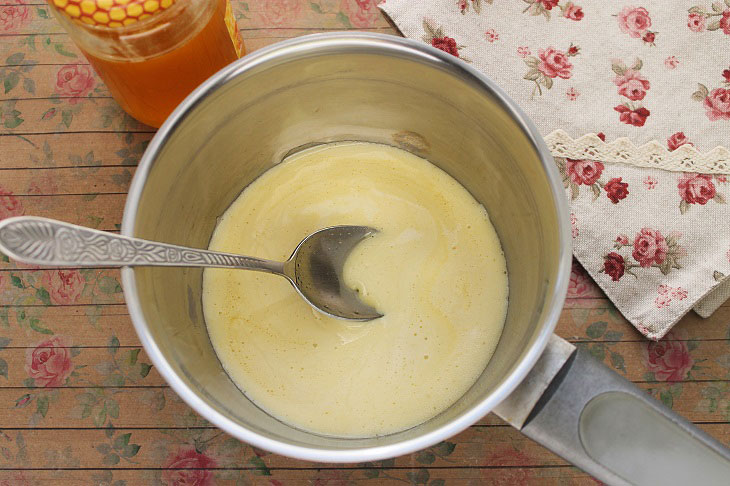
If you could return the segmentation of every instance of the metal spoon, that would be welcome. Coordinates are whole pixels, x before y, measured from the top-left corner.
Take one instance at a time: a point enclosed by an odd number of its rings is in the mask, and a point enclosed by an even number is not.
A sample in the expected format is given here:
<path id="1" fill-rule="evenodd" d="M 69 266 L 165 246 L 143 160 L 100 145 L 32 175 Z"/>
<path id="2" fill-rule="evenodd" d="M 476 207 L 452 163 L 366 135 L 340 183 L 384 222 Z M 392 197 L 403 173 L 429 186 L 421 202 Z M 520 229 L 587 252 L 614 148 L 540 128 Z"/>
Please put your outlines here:
<path id="1" fill-rule="evenodd" d="M 321 229 L 303 239 L 286 262 L 279 262 L 240 255 L 197 249 L 122 236 L 40 217 L 21 216 L 0 220 L 0 251 L 17 261 L 40 265 L 84 267 L 97 266 L 161 266 L 184 267 L 219 267 L 243 269 L 272 273 L 287 278 L 303 298 L 318 311 L 334 317 L 357 321 L 371 320 L 383 316 L 377 310 L 361 301 L 356 292 L 345 285 L 343 279 L 343 268 L 348 255 L 357 244 L 365 238 L 375 234 L 377 230 L 364 226 L 337 226 Z"/>

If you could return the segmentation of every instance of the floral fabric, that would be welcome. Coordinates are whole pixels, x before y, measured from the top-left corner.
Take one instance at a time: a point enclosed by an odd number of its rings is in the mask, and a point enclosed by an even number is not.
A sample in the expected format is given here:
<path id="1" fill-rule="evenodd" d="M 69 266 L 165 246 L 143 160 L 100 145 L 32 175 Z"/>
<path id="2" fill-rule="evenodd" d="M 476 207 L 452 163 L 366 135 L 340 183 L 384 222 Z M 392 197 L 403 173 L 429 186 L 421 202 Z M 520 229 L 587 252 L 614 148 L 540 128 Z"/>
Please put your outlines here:
<path id="1" fill-rule="evenodd" d="M 539 127 L 556 159 L 570 202 L 575 255 L 621 312 L 648 338 L 659 339 L 694 306 L 703 318 L 711 314 L 730 294 L 730 150 L 730 0 L 699 2 L 695 0 L 673 2 L 671 9 L 661 0 L 594 2 L 555 0 L 425 0 L 416 4 L 405 0 L 387 0 L 379 5 L 407 37 L 417 39 L 464 60 L 490 77 L 511 95 Z"/>

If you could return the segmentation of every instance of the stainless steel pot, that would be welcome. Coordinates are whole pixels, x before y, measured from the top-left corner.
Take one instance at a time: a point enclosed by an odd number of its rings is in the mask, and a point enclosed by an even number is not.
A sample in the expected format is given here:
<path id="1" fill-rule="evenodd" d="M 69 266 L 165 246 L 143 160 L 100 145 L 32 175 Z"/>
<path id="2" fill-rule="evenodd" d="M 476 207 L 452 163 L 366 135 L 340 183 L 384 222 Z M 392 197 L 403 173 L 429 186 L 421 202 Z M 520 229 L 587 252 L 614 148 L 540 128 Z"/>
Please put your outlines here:
<path id="1" fill-rule="evenodd" d="M 662 484 L 684 478 L 679 466 L 702 467 L 707 478 L 726 478 L 730 471 L 727 452 L 721 445 L 660 405 L 607 369 L 552 334 L 562 308 L 570 271 L 571 241 L 566 198 L 553 161 L 535 127 L 501 89 L 466 64 L 434 48 L 392 36 L 347 33 L 309 36 L 280 43 L 248 56 L 214 75 L 179 106 L 150 143 L 133 181 L 125 209 L 122 234 L 194 247 L 207 247 L 217 219 L 245 186 L 289 153 L 319 142 L 363 140 L 400 146 L 435 163 L 462 183 L 488 210 L 503 244 L 510 277 L 509 309 L 503 333 L 492 360 L 472 388 L 449 409 L 425 423 L 397 434 L 366 439 L 327 438 L 293 428 L 266 414 L 245 397 L 224 372 L 209 341 L 201 309 L 201 271 L 197 269 L 156 268 L 123 269 L 125 295 L 136 330 L 156 367 L 179 395 L 202 416 L 238 439 L 273 452 L 302 459 L 331 462 L 362 462 L 401 455 L 428 447 L 461 431 L 493 410 L 530 436 L 597 477 L 616 484 L 627 482 Z M 652 469 L 652 461 L 664 469 Z"/>

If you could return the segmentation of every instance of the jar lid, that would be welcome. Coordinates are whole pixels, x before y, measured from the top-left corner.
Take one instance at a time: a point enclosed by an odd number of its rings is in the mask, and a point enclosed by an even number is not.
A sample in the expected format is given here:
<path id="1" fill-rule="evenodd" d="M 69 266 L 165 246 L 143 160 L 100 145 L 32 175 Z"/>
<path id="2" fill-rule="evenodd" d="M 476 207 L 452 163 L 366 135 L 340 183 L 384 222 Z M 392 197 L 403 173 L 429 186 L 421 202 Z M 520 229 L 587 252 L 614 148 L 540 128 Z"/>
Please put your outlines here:
<path id="1" fill-rule="evenodd" d="M 50 0 L 55 7 L 72 20 L 94 26 L 116 28 L 126 26 L 137 22 L 170 8 L 177 0 Z"/>

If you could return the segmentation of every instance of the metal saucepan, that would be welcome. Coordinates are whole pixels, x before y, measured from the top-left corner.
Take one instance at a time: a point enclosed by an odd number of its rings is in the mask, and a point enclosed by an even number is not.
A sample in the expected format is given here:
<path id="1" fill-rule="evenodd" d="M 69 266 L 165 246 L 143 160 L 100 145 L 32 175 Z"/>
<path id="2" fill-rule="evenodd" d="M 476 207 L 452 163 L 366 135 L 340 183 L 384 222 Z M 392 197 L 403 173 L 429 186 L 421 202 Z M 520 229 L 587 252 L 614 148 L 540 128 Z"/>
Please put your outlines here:
<path id="1" fill-rule="evenodd" d="M 201 309 L 202 270 L 186 268 L 123 268 L 124 292 L 134 325 L 152 361 L 174 390 L 199 414 L 238 439 L 279 454 L 313 461 L 360 462 L 397 456 L 423 449 L 458 433 L 492 410 L 529 436 L 596 477 L 613 484 L 686 484 L 701 477 L 704 484 L 723 483 L 730 475 L 730 455 L 722 445 L 652 399 L 643 392 L 552 333 L 564 303 L 571 263 L 571 240 L 566 199 L 555 165 L 536 128 L 499 87 L 462 61 L 433 48 L 393 36 L 341 33 L 301 37 L 255 52 L 217 73 L 186 99 L 169 118 L 151 142 L 134 177 L 125 208 L 122 234 L 194 247 L 206 247 L 218 218 L 244 187 L 289 153 L 317 143 L 358 140 L 396 145 L 423 156 L 456 178 L 487 208 L 504 246 L 510 278 L 509 308 L 504 330 L 493 358 L 472 388 L 447 410 L 422 425 L 391 435 L 358 440 L 326 437 L 293 428 L 272 417 L 250 402 L 224 372 L 209 341 Z"/>

